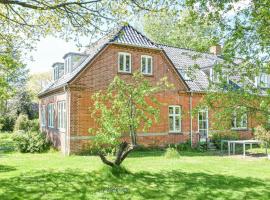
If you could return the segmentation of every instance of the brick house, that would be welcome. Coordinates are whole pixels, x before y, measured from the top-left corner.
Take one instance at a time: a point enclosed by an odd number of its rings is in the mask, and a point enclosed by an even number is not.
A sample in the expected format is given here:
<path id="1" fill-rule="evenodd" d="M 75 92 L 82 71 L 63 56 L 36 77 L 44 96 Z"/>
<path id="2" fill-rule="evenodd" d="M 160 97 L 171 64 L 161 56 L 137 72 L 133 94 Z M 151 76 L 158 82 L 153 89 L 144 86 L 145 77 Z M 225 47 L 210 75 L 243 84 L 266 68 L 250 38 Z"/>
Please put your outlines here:
<path id="1" fill-rule="evenodd" d="M 75 153 L 87 148 L 92 136 L 89 135 L 88 129 L 96 126 L 95 122 L 91 117 L 89 108 L 92 104 L 91 95 L 97 91 L 105 89 L 113 79 L 117 75 L 126 80 L 130 79 L 132 72 L 140 70 L 150 82 L 155 82 L 164 76 L 168 77 L 168 81 L 174 84 L 175 88 L 161 93 L 157 94 L 157 99 L 163 104 L 160 108 L 161 113 L 160 122 L 153 125 L 151 129 L 146 132 L 138 132 L 138 143 L 145 145 L 163 145 L 175 143 L 180 143 L 189 140 L 193 143 L 206 139 L 211 129 L 211 112 L 206 109 L 200 111 L 197 117 L 192 116 L 191 112 L 202 99 L 209 85 L 209 81 L 214 81 L 215 76 L 213 66 L 218 62 L 222 62 L 222 58 L 220 54 L 221 49 L 220 46 L 211 47 L 210 53 L 200 53 L 201 56 L 195 60 L 190 55 L 197 53 L 191 50 L 167 46 L 154 43 L 145 36 L 132 27 L 127 25 L 113 31 L 89 47 L 83 54 L 68 52 L 64 57 L 64 63 L 57 63 L 53 64 L 53 82 L 39 94 L 39 102 L 41 130 L 46 133 L 56 147 L 58 147 L 65 154 Z M 254 125 L 252 119 L 247 119 L 246 115 L 239 119 L 234 118 L 233 123 L 234 129 L 239 131 L 243 137 L 251 138 L 251 129 Z M 194 72 L 194 77 L 190 78 L 188 74 L 189 66 L 197 64 L 200 68 Z"/>

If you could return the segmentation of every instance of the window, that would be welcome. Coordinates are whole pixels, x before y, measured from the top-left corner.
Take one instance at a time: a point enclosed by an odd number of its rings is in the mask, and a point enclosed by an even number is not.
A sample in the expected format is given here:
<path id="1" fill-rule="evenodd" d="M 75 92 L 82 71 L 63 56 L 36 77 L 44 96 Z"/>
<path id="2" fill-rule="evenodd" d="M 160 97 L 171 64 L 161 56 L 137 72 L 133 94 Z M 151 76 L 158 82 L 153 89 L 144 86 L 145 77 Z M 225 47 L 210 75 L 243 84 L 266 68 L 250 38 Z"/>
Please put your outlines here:
<path id="1" fill-rule="evenodd" d="M 206 108 L 199 110 L 198 115 L 198 132 L 199 132 L 201 137 L 207 138 L 208 136 L 208 109 Z"/>
<path id="2" fill-rule="evenodd" d="M 246 109 L 242 107 L 243 108 L 239 108 L 235 110 L 233 114 L 232 125 L 232 129 L 247 129 L 247 116 Z"/>
<path id="3" fill-rule="evenodd" d="M 181 107 L 179 106 L 169 106 L 169 132 L 180 132 L 181 130 Z"/>
<path id="4" fill-rule="evenodd" d="M 141 57 L 141 72 L 146 75 L 152 75 L 153 65 L 152 59 L 153 60 L 151 56 L 144 55 L 142 56 Z"/>
<path id="5" fill-rule="evenodd" d="M 61 130 L 65 130 L 66 128 L 66 103 L 65 101 L 62 101 L 58 102 L 58 129 Z"/>
<path id="6" fill-rule="evenodd" d="M 259 86 L 263 88 L 269 88 L 270 86 L 270 78 L 268 74 L 262 73 L 261 75 L 256 78 L 257 86 Z"/>
<path id="7" fill-rule="evenodd" d="M 211 68 L 210 71 L 210 80 L 215 83 L 218 83 L 220 78 L 219 79 L 219 74 L 214 70 L 216 69 Z"/>
<path id="8" fill-rule="evenodd" d="M 54 126 L 54 104 L 52 103 L 48 105 L 48 127 L 53 128 Z"/>
<path id="9" fill-rule="evenodd" d="M 59 79 L 59 67 L 55 66 L 54 69 L 54 75 L 53 73 L 54 77 L 54 81 L 55 80 Z"/>
<path id="10" fill-rule="evenodd" d="M 69 56 L 67 57 L 66 57 L 65 61 L 65 65 L 64 63 L 65 66 L 64 71 L 65 69 L 65 74 L 72 72 L 71 71 L 71 57 Z"/>
<path id="11" fill-rule="evenodd" d="M 44 128 L 46 125 L 46 107 L 47 106 L 43 105 L 41 107 L 41 124 Z"/>
<path id="12" fill-rule="evenodd" d="M 131 55 L 128 53 L 124 53 L 122 52 L 118 54 L 118 71 L 121 72 L 131 73 Z"/>

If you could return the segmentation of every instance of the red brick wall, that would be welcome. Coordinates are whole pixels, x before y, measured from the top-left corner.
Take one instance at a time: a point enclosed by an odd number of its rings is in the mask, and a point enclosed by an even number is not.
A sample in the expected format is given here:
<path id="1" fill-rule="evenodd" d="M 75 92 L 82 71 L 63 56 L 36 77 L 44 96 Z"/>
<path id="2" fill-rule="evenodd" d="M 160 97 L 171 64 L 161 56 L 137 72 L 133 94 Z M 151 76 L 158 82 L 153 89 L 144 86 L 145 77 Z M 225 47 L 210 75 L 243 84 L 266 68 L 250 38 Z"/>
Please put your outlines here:
<path id="1" fill-rule="evenodd" d="M 91 118 L 91 107 L 93 103 L 91 99 L 91 95 L 98 90 L 106 89 L 106 88 L 117 74 L 127 81 L 131 78 L 131 74 L 118 73 L 118 52 L 127 52 L 131 54 L 132 68 L 132 72 L 140 70 L 141 60 L 141 55 L 149 55 L 153 57 L 153 76 L 145 76 L 150 82 L 155 83 L 163 77 L 168 77 L 168 81 L 176 85 L 173 90 L 162 92 L 155 96 L 162 105 L 160 108 L 160 121 L 156 123 L 145 133 L 138 131 L 138 140 L 139 144 L 157 146 L 155 145 L 163 146 L 167 144 L 184 142 L 190 139 L 191 118 L 190 113 L 190 96 L 184 83 L 179 78 L 172 65 L 166 58 L 161 51 L 141 48 L 135 48 L 118 45 L 109 45 L 96 58 L 93 62 L 88 65 L 85 69 L 69 86 L 69 98 L 65 95 L 57 95 L 51 96 L 41 99 L 41 104 L 47 104 L 50 102 L 56 102 L 60 99 L 70 100 L 70 118 L 68 121 L 68 131 L 60 135 L 57 129 L 43 129 L 52 139 L 56 146 L 63 146 L 61 135 L 65 134 L 69 136 L 70 143 L 68 145 L 71 153 L 80 151 L 87 147 L 89 142 L 90 143 L 88 129 L 97 127 L 95 120 Z M 182 118 L 181 125 L 182 129 L 180 133 L 168 133 L 169 129 L 168 118 L 168 105 L 180 105 L 182 108 Z M 196 143 L 198 139 L 198 120 L 197 115 L 192 117 L 192 125 L 193 143 Z M 192 108 L 196 107 L 203 97 L 203 94 L 192 94 Z M 241 133 L 241 137 L 246 138 L 251 138 L 251 134 Z M 211 111 L 209 111 L 209 120 L 211 123 Z M 248 123 L 252 124 L 251 119 Z M 58 124 L 56 119 L 55 124 Z"/>

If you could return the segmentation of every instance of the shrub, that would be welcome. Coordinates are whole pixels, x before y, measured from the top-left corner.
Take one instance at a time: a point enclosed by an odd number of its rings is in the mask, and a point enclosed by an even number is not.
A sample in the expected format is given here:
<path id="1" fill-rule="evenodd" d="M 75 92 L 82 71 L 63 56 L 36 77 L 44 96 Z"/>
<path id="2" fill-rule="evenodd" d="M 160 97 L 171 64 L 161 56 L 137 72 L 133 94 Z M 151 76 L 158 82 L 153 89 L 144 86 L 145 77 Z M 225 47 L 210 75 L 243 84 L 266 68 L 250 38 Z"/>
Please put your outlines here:
<path id="1" fill-rule="evenodd" d="M 38 132 L 28 131 L 30 132 L 18 131 L 14 134 L 13 140 L 14 138 L 16 149 L 19 151 L 23 153 L 27 153 L 27 152 L 32 153 L 39 152 L 37 153 L 43 152 L 49 150 L 50 146 L 50 144 L 46 138 L 45 134 Z"/>
<path id="2" fill-rule="evenodd" d="M 238 140 L 240 136 L 239 135 L 237 132 L 231 131 L 227 131 L 229 132 L 216 132 L 211 134 L 211 138 L 217 149 L 220 149 L 221 145 L 221 140 Z"/>
<path id="3" fill-rule="evenodd" d="M 1 116 L 0 119 L 0 131 L 5 131 L 12 132 L 14 128 L 15 120 L 15 118 L 11 116 Z"/>
<path id="4" fill-rule="evenodd" d="M 29 129 L 29 120 L 27 115 L 21 114 L 20 114 L 17 119 L 15 123 L 15 125 L 14 130 L 16 131 L 21 130 L 28 131 Z"/>
<path id="5" fill-rule="evenodd" d="M 31 132 L 32 131 L 38 132 L 40 128 L 39 125 L 39 119 L 32 119 L 34 120 L 29 120 L 28 123 L 28 128 Z"/>
<path id="6" fill-rule="evenodd" d="M 166 150 L 165 155 L 164 154 L 165 158 L 171 159 L 172 158 L 179 158 L 180 156 L 180 155 L 176 148 L 170 147 L 169 146 Z"/>

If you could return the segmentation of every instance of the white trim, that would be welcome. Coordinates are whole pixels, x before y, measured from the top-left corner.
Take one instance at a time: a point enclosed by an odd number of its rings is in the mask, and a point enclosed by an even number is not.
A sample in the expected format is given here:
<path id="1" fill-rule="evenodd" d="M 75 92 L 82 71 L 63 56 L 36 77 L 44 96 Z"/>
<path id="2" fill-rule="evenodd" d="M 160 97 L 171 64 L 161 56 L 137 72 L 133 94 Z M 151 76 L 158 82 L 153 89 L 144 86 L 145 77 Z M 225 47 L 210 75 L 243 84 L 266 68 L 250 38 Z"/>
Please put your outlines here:
<path id="1" fill-rule="evenodd" d="M 177 105 L 169 105 L 168 108 L 168 117 L 169 133 L 180 133 L 182 128 L 181 125 L 182 127 L 181 119 L 181 115 L 182 109 L 181 111 L 181 106 Z M 173 119 L 173 130 L 170 129 L 170 117 L 174 118 Z M 177 117 L 179 117 L 179 129 L 176 129 L 176 125 L 175 120 L 176 122 Z M 170 107 L 173 108 L 173 112 L 171 115 L 170 112 Z M 179 108 L 179 112 L 177 115 L 175 111 L 177 109 L 175 108 Z"/>
<path id="2" fill-rule="evenodd" d="M 118 52 L 118 72 L 129 73 L 131 73 L 132 70 L 131 67 L 132 69 L 131 62 L 132 64 L 131 59 L 131 55 L 130 53 L 122 52 Z M 123 66 L 124 68 L 122 71 L 120 68 L 120 56 L 123 55 L 124 57 L 123 63 L 125 65 Z M 130 59 L 129 60 L 129 71 L 126 70 L 127 67 L 126 66 L 127 62 L 126 64 L 126 58 L 128 55 Z"/>
<path id="3" fill-rule="evenodd" d="M 41 105 L 41 127 L 46 127 L 46 105 Z"/>
<path id="4" fill-rule="evenodd" d="M 145 75 L 153 75 L 153 57 L 148 55 L 141 55 L 141 73 Z M 142 63 L 144 57 L 146 59 L 145 68 L 146 66 L 145 71 L 147 72 L 143 72 L 142 69 Z M 150 65 L 151 69 L 151 71 L 149 74 L 148 69 L 149 69 L 148 66 L 149 68 L 148 63 L 149 65 L 148 61 L 149 57 L 151 60 L 151 67 Z"/>

